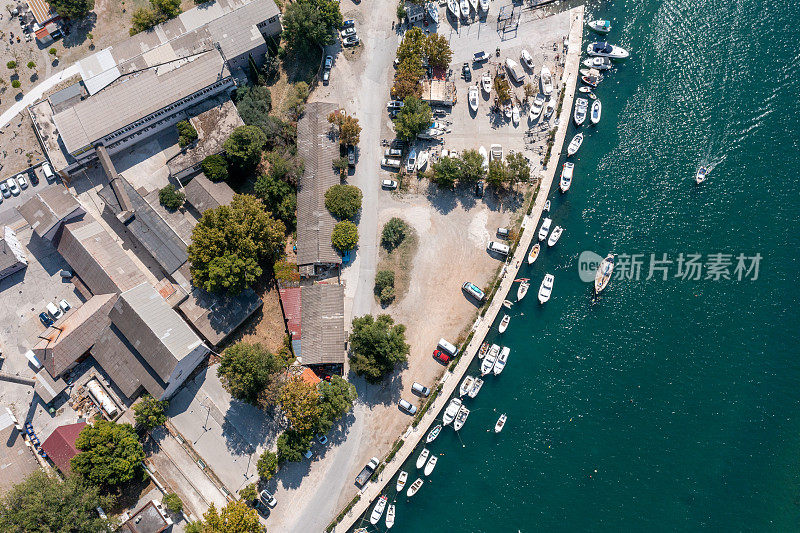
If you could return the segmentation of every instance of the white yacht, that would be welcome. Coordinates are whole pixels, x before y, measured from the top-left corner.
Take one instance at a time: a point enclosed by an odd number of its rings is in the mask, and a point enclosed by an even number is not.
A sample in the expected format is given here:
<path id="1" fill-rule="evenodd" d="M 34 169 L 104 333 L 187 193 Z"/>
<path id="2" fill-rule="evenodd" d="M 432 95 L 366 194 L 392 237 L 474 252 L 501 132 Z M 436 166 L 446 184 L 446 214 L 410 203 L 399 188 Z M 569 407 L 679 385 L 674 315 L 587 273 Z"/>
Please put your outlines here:
<path id="1" fill-rule="evenodd" d="M 506 330 L 510 322 L 511 317 L 507 314 L 505 314 L 501 320 L 500 324 L 498 329 L 499 333 L 504 333 Z"/>
<path id="2" fill-rule="evenodd" d="M 439 435 L 442 429 L 442 425 L 441 424 L 437 424 L 433 429 L 431 429 L 426 438 L 426 443 L 430 443 L 434 441 Z"/>
<path id="3" fill-rule="evenodd" d="M 502 372 L 507 362 L 510 351 L 510 347 L 503 347 L 493 367 L 493 374 L 498 375 Z"/>
<path id="4" fill-rule="evenodd" d="M 545 212 L 549 212 L 550 210 L 551 205 L 550 200 L 547 200 L 544 205 L 543 210 Z"/>
<path id="5" fill-rule="evenodd" d="M 382 495 L 377 502 L 374 507 L 370 517 L 370 522 L 372 525 L 376 525 L 380 519 L 385 509 L 388 499 L 386 495 Z"/>
<path id="6" fill-rule="evenodd" d="M 606 57 L 600 57 L 597 56 L 588 58 L 583 61 L 583 65 L 589 68 L 593 68 L 601 71 L 610 69 L 612 67 L 612 63 L 610 59 Z"/>
<path id="7" fill-rule="evenodd" d="M 556 99 L 552 96 L 548 101 L 545 107 L 544 114 L 544 118 L 549 120 L 551 116 L 552 116 L 555 109 L 556 103 Z"/>
<path id="8" fill-rule="evenodd" d="M 540 287 L 538 296 L 539 302 L 543 304 L 547 302 L 550 298 L 552 291 L 554 283 L 554 276 L 550 273 L 546 274 Z"/>
<path id="9" fill-rule="evenodd" d="M 489 352 L 483 359 L 481 367 L 481 375 L 484 376 L 491 372 L 497 357 L 500 351 L 500 347 L 494 343 L 491 347 Z"/>
<path id="10" fill-rule="evenodd" d="M 456 419 L 454 423 L 454 430 L 459 431 L 466 421 L 466 420 L 470 413 L 470 411 L 467 407 L 462 405 L 457 414 Z"/>
<path id="11" fill-rule="evenodd" d="M 495 433 L 500 433 L 502 430 L 506 422 L 507 418 L 506 413 L 502 414 L 501 415 L 496 423 L 494 430 Z"/>
<path id="12" fill-rule="evenodd" d="M 426 462 L 428 458 L 430 453 L 428 449 L 424 447 L 417 459 L 416 464 L 417 469 L 419 469 L 423 468 L 423 467 Z"/>
<path id="13" fill-rule="evenodd" d="M 624 59 L 629 57 L 629 52 L 618 46 L 612 45 L 606 42 L 597 42 L 595 43 L 590 43 L 587 47 L 587 54 L 591 56 L 607 57 L 611 59 Z"/>
<path id="14" fill-rule="evenodd" d="M 464 378 L 461 384 L 459 390 L 459 395 L 462 397 L 468 393 L 471 389 L 474 383 L 474 377 L 469 375 Z"/>
<path id="15" fill-rule="evenodd" d="M 453 422 L 458 411 L 462 404 L 460 398 L 452 398 L 447 407 L 443 415 L 443 425 L 448 425 Z"/>
<path id="16" fill-rule="evenodd" d="M 535 262 L 538 257 L 541 247 L 539 243 L 535 243 L 537 244 L 534 244 L 529 253 L 527 257 L 527 261 L 529 265 Z"/>
<path id="17" fill-rule="evenodd" d="M 549 218 L 545 218 L 543 221 L 538 234 L 538 238 L 540 241 L 544 241 L 549 233 L 552 220 Z"/>
<path id="18" fill-rule="evenodd" d="M 544 94 L 549 96 L 553 91 L 553 87 L 552 76 L 550 71 L 548 67 L 543 66 L 541 70 L 540 76 L 542 91 Z"/>
<path id="19" fill-rule="evenodd" d="M 438 457 L 434 455 L 432 455 L 425 466 L 424 470 L 424 474 L 425 476 L 429 476 L 432 472 L 436 465 L 438 461 Z"/>
<path id="20" fill-rule="evenodd" d="M 512 108 L 512 120 L 515 125 L 519 124 L 520 118 L 520 109 L 518 105 L 514 104 Z"/>
<path id="21" fill-rule="evenodd" d="M 484 92 L 488 95 L 491 93 L 492 84 L 492 80 L 490 74 L 486 73 L 482 76 L 481 81 L 481 85 Z"/>
<path id="22" fill-rule="evenodd" d="M 536 96 L 530 108 L 529 113 L 529 120 L 534 123 L 539 117 L 542 111 L 543 107 L 545 103 L 545 97 L 540 93 L 536 95 Z"/>
<path id="23" fill-rule="evenodd" d="M 599 123 L 601 116 L 602 107 L 600 99 L 595 99 L 592 104 L 590 114 L 590 118 L 591 124 L 595 125 Z"/>
<path id="24" fill-rule="evenodd" d="M 386 521 L 386 525 L 387 529 L 391 529 L 393 527 L 395 519 L 395 504 L 390 504 L 387 510 Z"/>
<path id="25" fill-rule="evenodd" d="M 611 278 L 614 269 L 615 257 L 613 254 L 609 254 L 601 263 L 596 270 L 594 286 L 596 294 L 598 294 L 604 290 Z"/>
<path id="26" fill-rule="evenodd" d="M 588 107 L 588 100 L 585 98 L 578 98 L 576 100 L 573 118 L 576 126 L 582 125 L 586 119 Z"/>
<path id="27" fill-rule="evenodd" d="M 534 69 L 534 64 L 533 59 L 530 53 L 524 48 L 521 52 L 521 60 L 523 64 L 525 64 L 532 73 Z"/>
<path id="28" fill-rule="evenodd" d="M 482 387 L 484 382 L 480 377 L 476 377 L 475 380 L 474 384 L 472 388 L 469 392 L 468 394 L 470 398 L 475 398 L 479 392 Z"/>
<path id="29" fill-rule="evenodd" d="M 413 172 L 416 168 L 417 154 L 415 148 L 413 148 L 409 154 L 406 167 L 408 172 Z"/>
<path id="30" fill-rule="evenodd" d="M 605 34 L 611 31 L 612 27 L 610 20 L 606 20 L 596 19 L 598 20 L 593 20 L 587 23 L 590 28 L 596 32 Z"/>
<path id="31" fill-rule="evenodd" d="M 555 245 L 563 232 L 563 227 L 556 225 L 552 231 L 548 240 L 548 246 L 551 247 Z"/>
<path id="32" fill-rule="evenodd" d="M 570 142 L 567 149 L 567 156 L 570 157 L 576 153 L 581 146 L 584 139 L 584 133 L 577 133 Z"/>
<path id="33" fill-rule="evenodd" d="M 562 168 L 562 172 L 560 180 L 560 189 L 562 193 L 566 193 L 570 188 L 574 170 L 574 163 L 570 162 L 565 162 Z"/>
<path id="34" fill-rule="evenodd" d="M 468 95 L 469 107 L 476 113 L 478 109 L 479 99 L 479 88 L 475 85 L 469 87 Z"/>
<path id="35" fill-rule="evenodd" d="M 460 9 L 462 17 L 466 19 L 469 18 L 470 12 L 469 4 L 468 0 L 460 0 Z"/>
<path id="36" fill-rule="evenodd" d="M 530 283 L 526 280 L 524 280 L 520 282 L 517 293 L 517 300 L 520 301 L 524 298 L 527 293 L 530 286 Z"/>

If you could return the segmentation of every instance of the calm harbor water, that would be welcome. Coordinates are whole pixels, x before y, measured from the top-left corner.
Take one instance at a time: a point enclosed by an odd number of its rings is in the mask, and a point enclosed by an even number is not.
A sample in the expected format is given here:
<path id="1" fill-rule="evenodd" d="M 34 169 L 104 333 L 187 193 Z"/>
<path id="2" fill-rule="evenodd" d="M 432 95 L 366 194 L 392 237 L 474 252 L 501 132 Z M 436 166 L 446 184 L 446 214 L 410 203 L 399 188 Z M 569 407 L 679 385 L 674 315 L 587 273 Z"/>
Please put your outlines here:
<path id="1" fill-rule="evenodd" d="M 490 339 L 513 349 L 503 375 L 488 378 L 477 399 L 466 399 L 472 413 L 458 435 L 450 427 L 428 448 L 440 457 L 436 469 L 414 498 L 395 494 L 393 481 L 386 492 L 398 507 L 394 531 L 672 531 L 677 530 L 796 531 L 800 522 L 800 314 L 797 310 L 799 196 L 800 49 L 797 30 L 800 8 L 794 2 L 683 0 L 632 0 L 587 4 L 587 19 L 611 18 L 615 26 L 608 40 L 632 51 L 632 57 L 613 70 L 596 92 L 604 104 L 600 125 L 582 128 L 588 135 L 578 155 L 572 189 L 565 195 L 551 192 L 553 222 L 566 228 L 556 247 L 544 250 L 534 265 L 521 271 L 533 283 L 527 299 L 513 307 L 509 331 Z M 641 277 L 614 281 L 600 298 L 593 302 L 591 286 L 578 278 L 578 256 L 587 249 L 598 253 L 641 254 Z M 536 291 L 546 271 L 555 274 L 553 298 L 543 307 L 536 300 Z M 686 264 L 678 266 L 680 255 L 700 254 L 700 280 L 684 279 Z M 753 270 L 736 280 L 737 255 L 761 257 L 757 280 Z M 692 178 L 700 163 L 714 166 L 709 180 L 698 188 Z M 709 264 L 730 262 L 730 279 L 717 279 Z M 503 433 L 495 435 L 492 427 L 502 411 L 510 417 Z M 418 450 L 404 467 L 412 481 L 423 474 L 414 466 Z M 648 280 L 652 253 L 665 262 Z M 383 521 L 370 531 L 386 531 Z"/>

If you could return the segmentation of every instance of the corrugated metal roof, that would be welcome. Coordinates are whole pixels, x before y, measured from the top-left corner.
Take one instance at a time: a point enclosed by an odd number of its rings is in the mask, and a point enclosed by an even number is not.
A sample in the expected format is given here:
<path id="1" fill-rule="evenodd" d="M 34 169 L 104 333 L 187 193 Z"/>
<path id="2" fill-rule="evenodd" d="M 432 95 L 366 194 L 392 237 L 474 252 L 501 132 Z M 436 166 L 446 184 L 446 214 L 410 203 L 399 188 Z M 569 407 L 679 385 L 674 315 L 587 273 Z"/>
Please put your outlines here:
<path id="1" fill-rule="evenodd" d="M 312 286 L 302 287 L 301 297 L 303 337 L 301 343 L 301 357 L 304 365 L 323 364 L 343 364 L 345 360 L 344 299 L 344 286 L 336 284 L 317 284 Z"/>
<path id="2" fill-rule="evenodd" d="M 297 340 L 301 338 L 302 329 L 301 316 L 301 287 L 289 287 L 279 289 L 280 298 L 288 330 L 291 336 L 292 340 Z"/>
<path id="3" fill-rule="evenodd" d="M 201 173 L 196 176 L 185 186 L 184 191 L 186 195 L 186 200 L 202 214 L 207 210 L 230 204 L 233 200 L 234 192 L 225 182 L 214 183 Z"/>
<path id="4" fill-rule="evenodd" d="M 76 198 L 67 188 L 60 184 L 54 183 L 43 188 L 23 204 L 17 207 L 18 211 L 39 236 L 43 237 L 65 219 L 74 217 L 84 213 L 85 211 Z"/>
<path id="5" fill-rule="evenodd" d="M 259 308 L 262 304 L 261 298 L 251 289 L 247 289 L 235 296 L 209 293 L 198 288 L 194 287 L 189 297 L 178 306 L 181 312 L 209 343 L 215 346 L 219 344 Z"/>
<path id="6" fill-rule="evenodd" d="M 209 23 L 208 28 L 213 40 L 219 44 L 225 57 L 229 59 L 245 54 L 259 46 L 265 45 L 265 41 L 255 23 L 267 21 L 270 17 L 280 14 L 274 2 L 257 1 L 252 2 Z"/>
<path id="7" fill-rule="evenodd" d="M 166 384 L 161 379 L 118 329 L 112 324 L 104 330 L 91 350 L 91 354 L 121 391 L 129 398 L 133 397 L 142 385 L 154 398 L 161 398 L 166 388 Z"/>
<path id="8" fill-rule="evenodd" d="M 58 14 L 54 12 L 49 4 L 43 0 L 26 0 L 33 14 L 36 21 L 40 26 L 44 26 L 44 24 L 56 16 L 58 16 Z"/>

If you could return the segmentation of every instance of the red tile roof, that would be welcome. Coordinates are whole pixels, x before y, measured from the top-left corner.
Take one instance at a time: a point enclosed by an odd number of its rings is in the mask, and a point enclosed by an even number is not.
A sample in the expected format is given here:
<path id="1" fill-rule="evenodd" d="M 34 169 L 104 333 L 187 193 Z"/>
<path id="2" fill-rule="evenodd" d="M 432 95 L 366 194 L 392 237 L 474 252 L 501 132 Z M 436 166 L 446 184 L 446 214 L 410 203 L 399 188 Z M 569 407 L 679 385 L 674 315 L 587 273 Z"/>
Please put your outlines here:
<path id="1" fill-rule="evenodd" d="M 300 376 L 303 381 L 312 385 L 315 385 L 321 382 L 321 380 L 314 371 L 305 366 Z"/>
<path id="2" fill-rule="evenodd" d="M 71 472 L 70 459 L 80 452 L 75 446 L 76 440 L 81 431 L 87 424 L 86 422 L 78 422 L 80 423 L 71 424 L 58 427 L 43 443 L 42 447 L 52 461 L 61 472 L 65 474 Z"/>
<path id="3" fill-rule="evenodd" d="M 293 340 L 297 340 L 301 338 L 301 287 L 291 287 L 279 289 L 280 296 L 285 318 L 287 322 L 287 328 L 291 335 Z"/>

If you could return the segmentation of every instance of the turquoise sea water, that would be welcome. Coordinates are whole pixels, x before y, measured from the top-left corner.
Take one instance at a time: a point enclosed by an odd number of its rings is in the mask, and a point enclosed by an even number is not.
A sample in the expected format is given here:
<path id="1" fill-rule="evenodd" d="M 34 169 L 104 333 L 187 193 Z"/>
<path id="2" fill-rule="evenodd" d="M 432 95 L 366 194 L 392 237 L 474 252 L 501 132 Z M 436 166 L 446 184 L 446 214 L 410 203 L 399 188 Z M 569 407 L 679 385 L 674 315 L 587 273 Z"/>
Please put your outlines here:
<path id="1" fill-rule="evenodd" d="M 799 154 L 800 70 L 800 7 L 793 2 L 682 0 L 632 0 L 587 4 L 587 19 L 611 18 L 615 27 L 608 40 L 632 51 L 632 57 L 613 71 L 596 91 L 604 106 L 600 125 L 582 128 L 588 135 L 578 155 L 572 189 L 565 195 L 551 191 L 552 219 L 566 230 L 556 248 L 544 250 L 535 264 L 520 274 L 533 280 L 528 298 L 513 307 L 509 331 L 493 340 L 513 348 L 504 374 L 488 378 L 477 399 L 467 401 L 472 414 L 458 435 L 449 427 L 429 448 L 441 457 L 433 474 L 413 499 L 394 494 L 394 481 L 386 489 L 398 508 L 394 531 L 797 531 L 800 527 L 800 317 L 798 291 Z M 649 281 L 650 253 L 676 261 L 679 255 L 733 254 L 732 278 L 738 254 L 762 256 L 757 280 L 707 280 L 705 264 L 699 280 L 676 278 L 678 263 L 670 264 L 666 282 L 659 271 Z M 641 279 L 617 280 L 593 303 L 591 286 L 578 279 L 578 255 L 588 249 L 601 254 L 643 254 Z M 556 275 L 553 298 L 543 307 L 536 300 L 536 290 L 546 271 Z M 714 166 L 708 182 L 698 187 L 692 178 L 701 162 Z M 504 432 L 496 436 L 491 429 L 502 411 L 510 416 Z M 415 480 L 417 451 L 404 467 Z"/>

